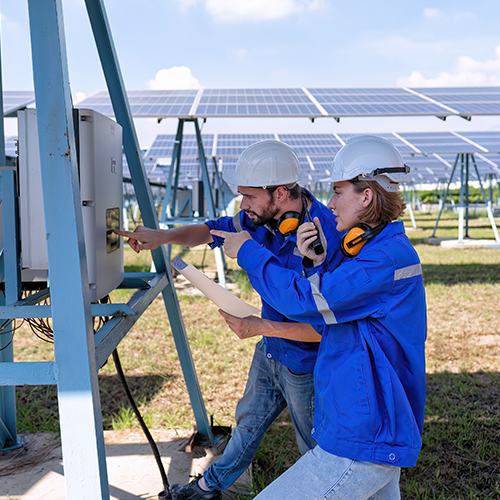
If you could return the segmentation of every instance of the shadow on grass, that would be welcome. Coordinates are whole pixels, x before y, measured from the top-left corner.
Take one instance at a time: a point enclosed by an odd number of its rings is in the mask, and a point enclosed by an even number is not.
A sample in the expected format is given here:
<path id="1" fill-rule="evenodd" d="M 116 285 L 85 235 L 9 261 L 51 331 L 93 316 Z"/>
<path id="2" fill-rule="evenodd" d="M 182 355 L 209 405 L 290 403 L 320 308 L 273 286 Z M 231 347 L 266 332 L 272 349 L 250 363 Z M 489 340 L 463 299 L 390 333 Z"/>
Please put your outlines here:
<path id="1" fill-rule="evenodd" d="M 401 496 L 406 500 L 498 500 L 500 496 L 500 409 L 500 373 L 455 373 L 428 374 L 427 379 L 428 389 L 422 450 L 416 467 L 403 470 L 401 480 Z M 293 430 L 288 413 L 284 412 L 268 431 L 253 463 L 253 488 L 256 493 L 271 482 L 293 464 L 300 457 L 295 441 Z"/>
<path id="2" fill-rule="evenodd" d="M 408 499 L 491 500 L 500 498 L 500 427 L 499 423 L 500 411 L 500 373 L 475 372 L 458 374 L 448 373 L 428 374 L 427 379 L 427 398 L 422 450 L 416 467 L 403 470 L 401 484 L 402 497 Z"/>
<path id="3" fill-rule="evenodd" d="M 26 386 L 17 386 L 17 412 L 18 432 L 39 432 L 46 431 L 59 432 L 59 422 L 57 392 L 56 386 Z M 109 375 L 99 374 L 99 385 L 101 400 L 101 408 L 103 416 L 103 425 L 105 430 L 111 429 L 112 419 L 120 414 L 121 409 L 130 407 L 118 375 Z M 135 401 L 138 406 L 147 405 L 162 389 L 167 380 L 173 380 L 177 378 L 170 375 L 146 375 L 144 376 L 126 376 L 127 383 Z"/>
<path id="4" fill-rule="evenodd" d="M 500 265 L 496 264 L 481 264 L 477 263 L 465 264 L 423 264 L 422 267 L 424 280 L 425 284 L 434 284 L 453 285 L 462 283 L 473 284 L 471 283 L 486 284 L 491 284 L 500 283 Z"/>

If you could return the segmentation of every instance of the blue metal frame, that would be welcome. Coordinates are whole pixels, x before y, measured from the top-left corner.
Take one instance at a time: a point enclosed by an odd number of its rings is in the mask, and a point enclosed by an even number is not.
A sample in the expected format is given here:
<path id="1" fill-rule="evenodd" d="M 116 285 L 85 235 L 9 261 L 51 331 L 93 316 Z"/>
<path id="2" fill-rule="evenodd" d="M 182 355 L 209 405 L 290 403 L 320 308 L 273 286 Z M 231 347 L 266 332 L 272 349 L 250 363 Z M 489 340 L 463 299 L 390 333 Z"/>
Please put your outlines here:
<path id="1" fill-rule="evenodd" d="M 158 229 L 158 219 L 146 173 L 124 85 L 103 2 L 102 0 L 86 0 L 86 6 L 115 115 L 118 123 L 122 126 L 124 149 L 144 224 L 149 227 Z M 160 245 L 158 249 L 151 251 L 156 272 L 166 275 L 167 281 L 162 293 L 176 346 L 199 432 L 207 437 L 209 441 L 213 443 L 213 437 L 196 373 L 173 281 L 171 270 L 164 247 Z"/>
<path id="2" fill-rule="evenodd" d="M 500 243 L 500 238 L 496 224 L 493 215 L 491 205 L 488 201 L 474 156 L 472 153 L 458 153 L 452 171 L 449 178 L 441 205 L 431 238 L 435 236 L 442 213 L 445 207 L 448 194 L 453 202 L 450 191 L 450 186 L 453 181 L 454 176 L 458 166 L 460 166 L 460 186 L 459 203 L 452 206 L 458 208 L 459 217 L 458 228 L 458 241 L 460 242 L 469 237 L 469 211 L 470 207 L 469 192 L 469 178 L 471 162 L 480 186 L 481 194 L 485 202 L 488 215 L 496 241 Z M 465 235 L 464 232 L 464 215 L 465 217 Z"/>
<path id="3" fill-rule="evenodd" d="M 17 437 L 15 397 L 15 387 L 0 387 L 0 450 L 19 446 L 20 442 Z M 9 194 L 15 182 L 10 173 L 8 173 L 2 168 L 6 165 L 5 148 L 3 103 L 3 84 L 1 60 L 1 45 L 0 48 L 0 167 L 5 173 L 5 177 L 0 173 L 0 203 L 3 198 L 2 185 Z M 11 342 L 11 338 L 4 335 L 0 335 L 0 366 L 13 360 L 13 347 Z M 11 234 L 16 228 L 12 224 L 14 214 L 10 214 L 6 211 L 7 199 L 3 211 L 3 226 L 10 238 L 15 237 L 15 234 Z M 5 270 L 4 249 L 0 248 L 0 281 L 4 278 Z M 0 291 L 0 306 L 5 305 L 6 299 L 4 294 Z M 0 328 L 6 325 L 0 318 Z"/>
<path id="4" fill-rule="evenodd" d="M 86 256 L 83 235 L 83 226 L 76 157 L 76 150 L 61 0 L 28 0 L 35 95 L 37 108 L 37 116 L 49 269 L 56 375 L 58 394 L 62 449 L 65 468 L 66 491 L 68 500 L 85 498 L 108 499 L 109 494 L 95 351 Z"/>
<path id="5" fill-rule="evenodd" d="M 15 170 L 5 168 L 1 171 L 0 196 L 2 203 L 2 221 L 4 236 L 4 247 L 2 252 L 3 268 L 2 273 L 5 278 L 5 293 L 0 292 L 0 306 L 17 302 L 20 292 L 20 272 L 17 200 L 16 191 L 17 187 Z M 17 435 L 15 386 L 2 386 L 0 390 L 0 449 L 9 449 L 18 447 L 21 443 Z M 10 335 L 6 334 L 0 335 L 0 366 L 4 366 L 13 362 L 13 333 Z M 12 318 L 6 317 L 3 321 L 0 317 L 0 328 L 6 327 Z"/>
<path id="6" fill-rule="evenodd" d="M 196 218 L 181 218 L 179 215 L 182 209 L 176 210 L 176 204 L 179 181 L 181 161 L 182 144 L 185 122 L 194 122 L 199 158 L 205 197 L 207 203 L 208 215 L 210 219 L 214 219 L 218 216 L 215 202 L 213 196 L 213 187 L 210 180 L 198 119 L 194 118 L 185 119 L 181 118 L 178 123 L 167 185 L 161 213 L 160 223 L 162 228 L 168 228 L 169 225 L 180 224 L 184 224 L 190 222 L 202 222 L 208 219 L 202 213 Z M 222 287 L 226 287 L 225 272 L 226 265 L 224 254 L 220 248 L 215 248 L 214 253 L 216 264 L 219 283 Z M 221 179 L 217 169 L 217 164 L 215 163 L 214 183 L 217 182 L 223 199 L 224 199 L 225 182 Z M 171 245 L 168 245 L 168 255 L 170 258 L 171 250 Z"/>
<path id="7" fill-rule="evenodd" d="M 0 250 L 0 274 L 5 275 L 5 294 L 0 294 L 0 325 L 15 318 L 51 317 L 53 326 L 55 362 L 14 363 L 11 347 L 0 352 L 0 448 L 17 444 L 14 385 L 57 385 L 63 458 L 65 466 L 67 500 L 78 500 L 82 498 L 109 499 L 109 494 L 97 373 L 119 343 L 158 294 L 162 292 L 199 431 L 210 441 L 214 441 L 197 378 L 165 250 L 163 246 L 152 252 L 157 272 L 126 275 L 122 287 L 139 289 L 128 304 L 90 304 L 89 287 L 77 166 L 75 138 L 64 32 L 61 0 L 28 0 L 35 94 L 36 101 L 44 209 L 46 227 L 50 288 L 21 300 L 21 276 L 18 226 L 19 220 L 15 169 L 0 166 L 0 193 L 2 204 L 4 248 Z M 102 0 L 86 0 L 89 16 L 117 119 L 123 130 L 125 152 L 144 223 L 151 227 L 158 227 L 158 221 L 108 25 Z M 106 316 L 109 321 L 94 335 L 92 316 Z M 51 305 L 37 305 L 49 297 Z M 5 342 L 5 337 L 0 335 L 0 342 Z"/>

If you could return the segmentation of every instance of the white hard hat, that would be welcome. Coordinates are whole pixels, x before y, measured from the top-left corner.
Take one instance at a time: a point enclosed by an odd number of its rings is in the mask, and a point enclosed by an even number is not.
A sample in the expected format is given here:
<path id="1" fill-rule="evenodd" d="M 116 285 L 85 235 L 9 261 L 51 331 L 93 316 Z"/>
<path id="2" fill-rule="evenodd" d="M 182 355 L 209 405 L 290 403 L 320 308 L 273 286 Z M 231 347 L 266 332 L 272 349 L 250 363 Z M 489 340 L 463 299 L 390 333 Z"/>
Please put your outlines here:
<path id="1" fill-rule="evenodd" d="M 389 141 L 377 136 L 361 135 L 351 139 L 339 150 L 334 159 L 330 177 L 324 180 L 330 182 L 349 180 L 375 180 L 386 190 L 391 192 L 399 190 L 399 183 L 406 182 L 406 174 L 410 172 L 410 167 L 405 164 L 400 153 Z"/>
<path id="2" fill-rule="evenodd" d="M 236 164 L 234 172 L 225 172 L 222 177 L 226 182 L 237 186 L 256 187 L 264 187 L 293 184 L 299 181 L 301 177 L 299 158 L 293 149 L 285 143 L 275 140 L 265 140 L 254 143 L 244 150 L 241 154 Z"/>

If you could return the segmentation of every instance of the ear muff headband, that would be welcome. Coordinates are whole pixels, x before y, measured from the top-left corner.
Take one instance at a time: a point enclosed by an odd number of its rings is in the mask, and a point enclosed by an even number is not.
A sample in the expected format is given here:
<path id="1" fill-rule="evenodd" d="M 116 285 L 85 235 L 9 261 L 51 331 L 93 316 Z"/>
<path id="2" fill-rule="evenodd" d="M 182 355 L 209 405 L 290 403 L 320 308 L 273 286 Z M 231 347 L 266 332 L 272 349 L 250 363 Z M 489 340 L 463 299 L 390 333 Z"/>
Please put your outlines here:
<path id="1" fill-rule="evenodd" d="M 372 239 L 377 235 L 388 225 L 384 223 L 373 228 L 363 223 L 358 223 L 344 235 L 340 241 L 340 249 L 344 256 L 349 257 L 353 257 L 357 255 L 366 242 Z"/>

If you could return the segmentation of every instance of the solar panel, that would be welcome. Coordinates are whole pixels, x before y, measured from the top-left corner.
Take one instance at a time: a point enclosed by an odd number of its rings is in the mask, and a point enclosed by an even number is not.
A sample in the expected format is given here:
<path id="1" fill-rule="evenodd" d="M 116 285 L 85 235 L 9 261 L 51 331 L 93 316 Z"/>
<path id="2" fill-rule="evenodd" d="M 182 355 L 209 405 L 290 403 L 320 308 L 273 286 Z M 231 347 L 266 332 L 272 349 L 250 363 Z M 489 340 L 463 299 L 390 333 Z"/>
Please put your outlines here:
<path id="1" fill-rule="evenodd" d="M 357 116 L 409 116 L 430 115 L 445 116 L 453 114 L 436 104 L 427 101 L 411 93 L 399 88 L 381 88 L 351 89 L 316 88 L 308 90 L 329 115 L 338 117 Z"/>
<path id="2" fill-rule="evenodd" d="M 433 133 L 403 133 L 397 134 L 424 153 L 472 153 L 481 152 L 481 149 L 474 145 L 463 140 L 450 132 L 437 132 Z"/>
<path id="3" fill-rule="evenodd" d="M 500 131 L 496 131 L 476 132 L 470 131 L 472 132 L 459 132 L 459 135 L 468 139 L 491 152 L 495 152 L 500 153 Z"/>
<path id="4" fill-rule="evenodd" d="M 160 118 L 168 116 L 183 117 L 189 117 L 192 107 L 199 90 L 187 89 L 183 90 L 152 90 L 128 91 L 127 94 L 132 115 L 138 117 L 153 117 Z M 90 108 L 109 116 L 113 116 L 114 114 L 110 99 L 107 91 L 101 91 L 81 101 L 77 105 L 78 108 Z"/>
<path id="5" fill-rule="evenodd" d="M 391 133 L 377 133 L 376 136 L 380 137 L 385 139 L 395 146 L 401 154 L 407 153 L 412 154 L 416 152 L 410 145 L 403 140 L 399 134 Z M 341 140 L 347 143 L 351 139 L 360 135 L 365 135 L 363 134 L 338 134 Z M 373 135 L 372 133 L 368 135 Z"/>
<path id="6" fill-rule="evenodd" d="M 205 89 L 193 114 L 200 117 L 208 117 L 245 116 L 249 117 L 274 116 L 310 116 L 314 117 L 320 116 L 321 112 L 302 89 L 281 89 Z"/>
<path id="7" fill-rule="evenodd" d="M 293 148 L 298 155 L 335 155 L 342 146 L 342 145 L 333 134 L 279 134 L 278 138 Z"/>
<path id="8" fill-rule="evenodd" d="M 171 134 L 163 134 L 157 136 L 150 147 L 144 155 L 149 158 L 163 158 L 172 157 L 175 143 L 176 136 Z M 198 157 L 199 153 L 196 135 L 192 134 L 184 134 L 182 140 L 181 158 L 184 157 Z M 213 134 L 202 135 L 202 140 L 205 156 L 211 156 L 213 148 L 214 136 Z"/>
<path id="9" fill-rule="evenodd" d="M 464 87 L 460 88 L 428 88 L 412 89 L 422 94 L 436 100 L 456 110 L 462 115 L 466 116 L 473 115 L 493 115 L 500 114 L 500 87 Z"/>
<path id="10" fill-rule="evenodd" d="M 447 181 L 450 177 L 455 159 L 455 155 L 445 155 L 436 157 L 432 155 L 427 156 L 421 155 L 408 156 L 403 154 L 403 158 L 406 164 L 410 165 L 410 172 L 407 177 L 408 180 L 416 184 L 423 183 L 435 183 Z"/>
<path id="11" fill-rule="evenodd" d="M 259 141 L 274 139 L 277 137 L 273 134 L 217 134 L 215 155 L 223 157 L 233 156 L 237 158 L 243 151 L 245 149 L 252 144 Z"/>
<path id="12" fill-rule="evenodd" d="M 26 107 L 30 104 L 34 102 L 35 98 L 33 91 L 3 91 L 3 110 L 4 116 L 14 116 L 17 111 Z"/>

